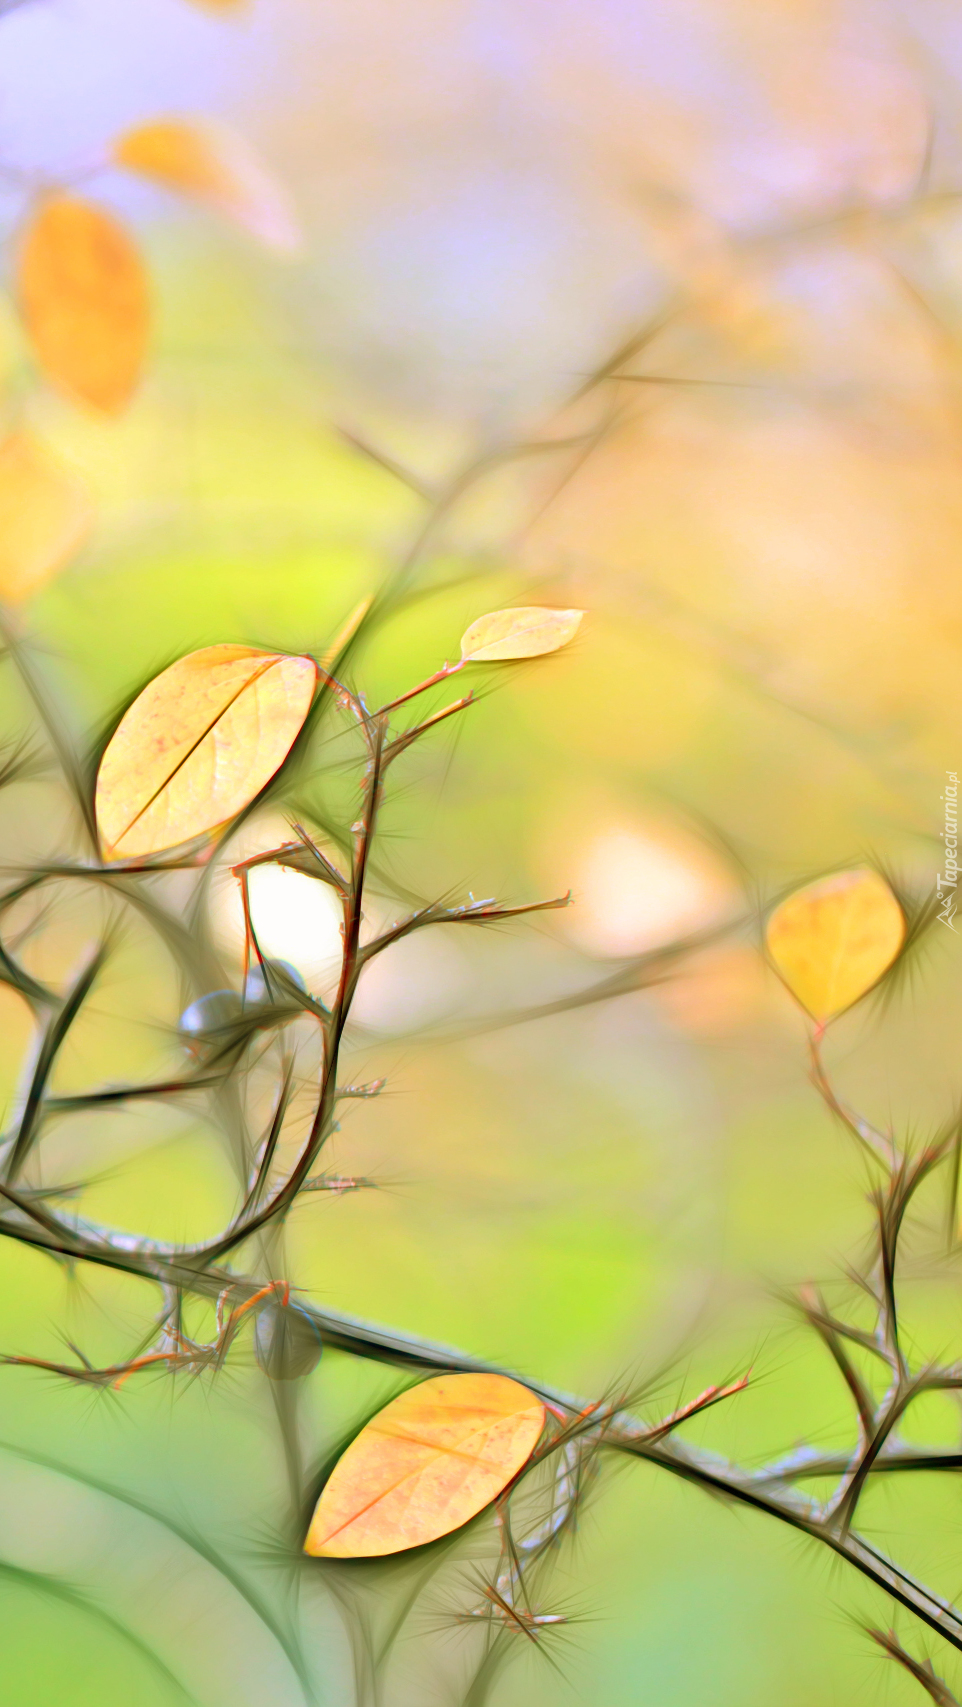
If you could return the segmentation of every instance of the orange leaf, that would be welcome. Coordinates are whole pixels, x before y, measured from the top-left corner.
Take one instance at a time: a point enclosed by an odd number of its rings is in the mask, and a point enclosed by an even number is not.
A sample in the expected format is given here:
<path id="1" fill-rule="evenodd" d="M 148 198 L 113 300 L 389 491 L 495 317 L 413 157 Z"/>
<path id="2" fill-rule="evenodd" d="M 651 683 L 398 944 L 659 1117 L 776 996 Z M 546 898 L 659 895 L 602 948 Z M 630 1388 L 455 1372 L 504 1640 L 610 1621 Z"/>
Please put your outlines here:
<path id="1" fill-rule="evenodd" d="M 371 1420 L 340 1458 L 318 1501 L 305 1543 L 305 1552 L 318 1557 L 369 1557 L 390 1554 L 430 1542 L 461 1527 L 498 1496 L 530 1457 L 544 1425 L 544 1406 L 520 1382 L 495 1374 L 445 1374 L 425 1381 L 394 1399 Z"/>
<path id="2" fill-rule="evenodd" d="M 0 598 L 13 603 L 28 597 L 76 551 L 92 524 L 92 508 L 84 486 L 42 444 L 27 433 L 13 433 L 0 446 Z"/>
<path id="3" fill-rule="evenodd" d="M 821 1024 L 851 1006 L 873 987 L 896 958 L 905 938 L 905 920 L 900 906 L 885 880 L 871 868 L 845 870 L 799 889 L 778 906 L 769 919 L 766 938 L 771 959 L 793 996 Z"/>
<path id="4" fill-rule="evenodd" d="M 218 208 L 272 248 L 290 252 L 299 247 L 300 235 L 288 194 L 244 140 L 226 125 L 209 121 L 162 119 L 132 128 L 119 137 L 112 150 L 114 162 L 168 188 L 200 198 Z"/>
<path id="5" fill-rule="evenodd" d="M 97 820 L 105 858 L 144 857 L 170 849 L 222 826 L 251 802 L 281 766 L 306 718 L 318 678 L 313 658 L 277 654 L 239 645 L 226 644 L 207 647 L 180 659 L 156 677 L 131 705 L 112 736 L 101 761 L 96 788 Z"/>
<path id="6" fill-rule="evenodd" d="M 462 662 L 507 661 L 547 654 L 558 650 L 574 637 L 585 613 L 579 610 L 567 610 L 544 607 L 516 607 L 485 614 L 470 625 L 461 640 Z"/>
<path id="7" fill-rule="evenodd" d="M 40 365 L 57 387 L 106 412 L 117 412 L 127 404 L 140 377 L 149 329 L 148 285 L 139 252 L 124 227 L 103 209 L 76 197 L 58 194 L 45 199 L 26 228 L 18 257 L 17 284 L 22 315 Z"/>

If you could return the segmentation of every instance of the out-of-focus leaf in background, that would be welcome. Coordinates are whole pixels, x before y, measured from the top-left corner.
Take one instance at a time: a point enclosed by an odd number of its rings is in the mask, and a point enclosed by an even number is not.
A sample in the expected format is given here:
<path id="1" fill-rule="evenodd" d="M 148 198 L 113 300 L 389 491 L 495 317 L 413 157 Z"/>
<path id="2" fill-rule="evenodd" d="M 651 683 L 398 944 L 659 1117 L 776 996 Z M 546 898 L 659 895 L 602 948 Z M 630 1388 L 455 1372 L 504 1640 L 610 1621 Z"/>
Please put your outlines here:
<path id="1" fill-rule="evenodd" d="M 102 209 L 77 197 L 60 195 L 44 201 L 26 227 L 18 262 L 18 289 L 26 327 L 42 369 L 61 389 L 101 410 L 114 413 L 128 404 L 141 374 L 149 325 L 148 287 L 137 248 L 123 227 Z"/>
<path id="2" fill-rule="evenodd" d="M 283 252 L 298 249 L 299 235 L 290 201 L 279 181 L 273 178 L 242 138 L 224 125 L 202 120 L 161 119 L 128 129 L 116 141 L 111 155 L 115 163 L 172 189 L 196 196 L 222 211 L 259 237 L 270 248 Z"/>
<path id="3" fill-rule="evenodd" d="M 74 557 L 94 523 L 88 494 L 77 477 L 36 438 L 23 432 L 11 434 L 0 446 L 0 592 L 4 600 L 15 605 L 34 594 L 42 583 Z"/>

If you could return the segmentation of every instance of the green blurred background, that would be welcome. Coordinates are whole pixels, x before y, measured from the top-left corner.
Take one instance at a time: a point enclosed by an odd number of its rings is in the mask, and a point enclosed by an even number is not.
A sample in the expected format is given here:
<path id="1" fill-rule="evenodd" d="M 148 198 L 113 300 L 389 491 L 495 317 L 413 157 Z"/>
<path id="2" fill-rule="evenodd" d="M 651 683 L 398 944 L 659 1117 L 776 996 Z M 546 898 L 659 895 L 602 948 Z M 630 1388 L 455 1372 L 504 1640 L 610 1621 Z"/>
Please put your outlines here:
<path id="1" fill-rule="evenodd" d="M 321 652 L 356 603 L 382 586 L 418 536 L 426 501 L 350 442 L 360 438 L 438 493 L 474 458 L 555 438 L 563 448 L 498 463 L 437 525 L 417 559 L 418 598 L 358 650 L 353 677 L 374 701 L 399 692 L 454 654 L 467 621 L 508 601 L 584 606 L 591 613 L 575 645 L 553 660 L 491 678 L 466 719 L 412 759 L 387 810 L 383 861 L 400 886 L 521 900 L 573 887 L 571 911 L 493 934 L 439 932 L 396 948 L 361 990 L 356 1053 L 388 1093 L 344 1118 L 332 1165 L 379 1178 L 381 1191 L 305 1203 L 291 1219 L 291 1277 L 317 1301 L 445 1341 L 583 1394 L 655 1385 L 652 1414 L 753 1366 L 749 1391 L 691 1427 L 691 1436 L 748 1462 L 806 1440 L 840 1447 L 851 1437 L 842 1385 L 778 1296 L 779 1287 L 836 1274 L 867 1239 L 866 1175 L 806 1082 L 804 1025 L 742 931 L 655 988 L 532 1023 L 445 1039 L 440 1030 L 579 988 L 632 954 L 730 916 L 832 865 L 876 857 L 921 893 L 936 879 L 945 771 L 959 768 L 961 182 L 962 25 L 940 4 L 615 0 L 260 0 L 219 11 L 166 0 L 37 0 L 0 23 L 0 161 L 56 179 L 91 170 L 122 127 L 167 112 L 218 114 L 254 141 L 294 196 L 305 234 L 300 254 L 278 259 L 213 215 L 104 171 L 88 188 L 135 227 L 154 280 L 156 328 L 146 382 L 122 419 L 96 420 L 38 382 L 11 308 L 0 323 L 8 421 L 28 424 L 87 483 L 96 519 L 84 546 L 20 617 L 81 725 L 95 730 L 146 676 L 189 648 L 228 638 Z M 301 1700 L 288 1664 L 229 1585 L 153 1518 L 5 1447 L 47 1456 L 133 1494 L 284 1590 L 270 1542 L 285 1473 L 264 1385 L 243 1346 L 218 1381 L 133 1380 L 111 1397 L 22 1369 L 0 1370 L 0 1654 L 9 1707 L 175 1703 L 253 1707 Z M 856 1707 L 916 1700 L 916 1688 L 873 1652 L 857 1620 L 890 1621 L 891 1607 L 838 1563 L 774 1525 L 637 1466 L 602 1486 L 555 1580 L 573 1619 L 555 1669 L 527 1652 L 496 1683 L 495 1705 L 600 1701 L 607 1707 Z M 165 1108 L 57 1126 L 44 1162 L 53 1178 L 91 1177 L 83 1212 L 151 1236 L 197 1238 L 221 1225 L 235 1188 L 213 1133 Z M 955 1106 L 960 1009 L 957 940 L 935 927 L 917 975 L 889 1005 L 866 1004 L 838 1027 L 831 1054 L 846 1094 L 875 1121 L 924 1134 Z M 95 1359 L 123 1356 L 150 1308 L 136 1284 L 0 1244 L 0 1350 L 61 1358 L 66 1335 Z M 133 929 L 59 1069 L 58 1090 L 177 1068 L 177 980 Z M 866 1530 L 949 1597 L 962 1587 L 962 1510 L 952 1478 L 900 1477 L 865 1506 Z M 316 1457 L 394 1381 L 388 1373 L 330 1353 L 308 1385 L 307 1448 Z M 458 1658 L 435 1603 L 415 1617 L 384 1704 L 457 1701 Z M 263 893 L 265 946 L 322 977 L 325 931 L 296 885 Z M 337 1605 L 309 1585 L 302 1605 L 323 1702 L 354 1701 Z M 924 1261 L 908 1282 L 918 1345 L 956 1356 L 962 1324 L 955 1286 L 933 1284 Z M 48 783 L 21 784 L 2 837 L 6 857 L 41 854 L 60 833 Z M 4 1100 L 13 1108 L 31 1030 L 16 998 L 2 993 Z M 93 925 L 74 904 L 35 949 L 49 967 L 74 964 Z M 936 1442 L 958 1438 L 958 1408 L 946 1398 L 909 1426 Z M 213 889 L 226 954 L 237 951 L 226 881 Z M 277 805 L 245 827 L 245 849 L 272 844 Z M 573 396 L 620 350 L 628 377 Z M 45 1594 L 29 1572 L 56 1573 L 91 1600 Z M 134 1629 L 181 1683 L 163 1676 L 123 1632 Z M 14 229 L 22 207 L 13 179 L 2 205 Z"/>

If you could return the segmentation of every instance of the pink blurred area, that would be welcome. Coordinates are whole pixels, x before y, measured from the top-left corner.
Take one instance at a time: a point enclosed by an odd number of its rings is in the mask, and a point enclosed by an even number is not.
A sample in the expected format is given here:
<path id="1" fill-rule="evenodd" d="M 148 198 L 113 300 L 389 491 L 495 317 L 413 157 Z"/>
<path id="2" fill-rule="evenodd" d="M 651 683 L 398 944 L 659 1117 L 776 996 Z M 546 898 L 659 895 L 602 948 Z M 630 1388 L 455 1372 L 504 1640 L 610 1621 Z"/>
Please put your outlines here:
<path id="1" fill-rule="evenodd" d="M 179 0 L 35 0 L 6 21 L 0 79 L 0 146 L 7 161 L 56 173 L 95 159 L 118 129 L 157 112 L 203 110 L 232 118 L 256 139 L 297 192 L 314 241 L 313 288 L 305 290 L 304 328 L 316 347 L 407 391 L 489 416 L 536 406 L 554 398 L 680 276 L 697 296 L 721 293 L 743 317 L 768 293 L 783 316 L 811 319 L 828 361 L 848 296 L 872 294 L 882 315 L 889 283 L 857 277 L 859 267 L 768 255 L 781 277 L 760 281 L 758 264 L 738 263 L 731 248 L 853 209 L 889 211 L 920 182 L 935 131 L 939 156 L 954 145 L 936 121 L 962 47 L 950 16 L 934 5 L 898 12 L 871 5 L 749 5 L 717 0 L 666 7 L 657 0 L 552 0 L 417 0 L 403 7 L 376 0 L 269 0 L 216 13 Z M 113 193 L 156 213 L 157 201 L 118 184 Z"/>

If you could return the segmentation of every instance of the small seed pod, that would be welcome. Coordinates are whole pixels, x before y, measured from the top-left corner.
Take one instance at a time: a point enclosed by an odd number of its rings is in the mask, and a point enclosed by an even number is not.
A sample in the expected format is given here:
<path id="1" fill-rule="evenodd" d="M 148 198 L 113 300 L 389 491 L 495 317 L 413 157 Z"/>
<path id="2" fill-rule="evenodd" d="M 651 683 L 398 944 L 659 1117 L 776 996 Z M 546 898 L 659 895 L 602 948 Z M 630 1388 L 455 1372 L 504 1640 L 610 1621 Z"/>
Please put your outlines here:
<path id="1" fill-rule="evenodd" d="M 241 1016 L 242 1004 L 236 992 L 225 989 L 202 996 L 188 1006 L 179 1018 L 179 1030 L 186 1039 L 192 1041 L 208 1034 L 215 1034 L 234 1023 Z"/>
<path id="2" fill-rule="evenodd" d="M 256 1005 L 271 1002 L 280 996 L 282 1000 L 285 985 L 293 984 L 300 990 L 306 990 L 304 979 L 294 966 L 284 960 L 265 960 L 263 969 L 259 963 L 252 966 L 245 981 L 244 998 L 246 1005 Z"/>
<path id="3" fill-rule="evenodd" d="M 282 1305 L 269 1302 L 258 1311 L 254 1329 L 254 1348 L 256 1361 L 262 1370 L 274 1380 L 291 1380 L 311 1372 L 320 1360 L 323 1348 L 320 1332 L 307 1312 L 295 1304 Z"/>

